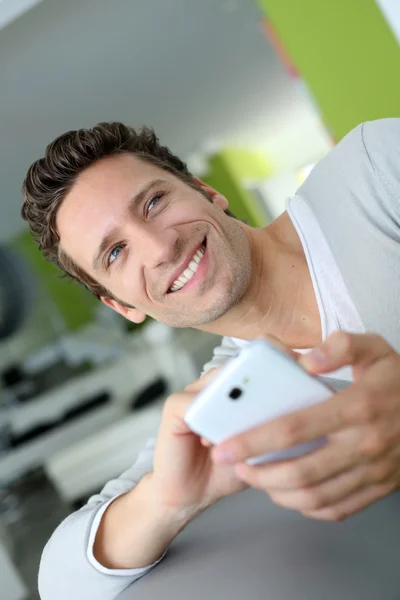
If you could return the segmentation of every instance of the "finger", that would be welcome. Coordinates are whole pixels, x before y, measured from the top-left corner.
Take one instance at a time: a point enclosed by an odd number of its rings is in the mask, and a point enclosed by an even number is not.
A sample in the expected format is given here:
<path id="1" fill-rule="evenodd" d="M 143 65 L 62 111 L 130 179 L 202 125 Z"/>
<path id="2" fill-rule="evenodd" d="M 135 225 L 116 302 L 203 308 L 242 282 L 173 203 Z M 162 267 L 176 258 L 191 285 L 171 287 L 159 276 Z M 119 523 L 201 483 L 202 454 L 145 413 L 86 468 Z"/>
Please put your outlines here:
<path id="1" fill-rule="evenodd" d="M 197 393 L 203 389 L 213 380 L 221 369 L 222 369 L 223 365 L 222 366 L 211 369 L 205 373 L 198 379 L 193 382 L 189 383 L 185 388 L 184 392 Z"/>
<path id="2" fill-rule="evenodd" d="M 382 337 L 374 334 L 353 334 L 342 332 L 336 332 L 330 336 L 323 344 L 315 348 L 310 352 L 301 356 L 298 361 L 307 371 L 314 373 L 326 373 L 348 365 L 365 367 L 376 361 L 381 359 L 394 352 L 393 350 Z"/>
<path id="3" fill-rule="evenodd" d="M 209 448 L 212 446 L 212 443 L 208 440 L 204 438 L 201 438 L 201 443 L 204 447 Z"/>
<path id="4" fill-rule="evenodd" d="M 252 466 L 242 463 L 237 465 L 238 476 L 254 487 L 285 492 L 320 484 L 359 464 L 360 460 L 354 448 L 358 446 L 355 442 L 354 435 L 346 436 L 341 435 L 334 440 L 329 440 L 325 446 L 303 457 L 282 462 L 264 465 Z M 354 433 L 358 438 L 358 432 Z"/>
<path id="5" fill-rule="evenodd" d="M 308 511 L 304 511 L 303 515 L 309 518 L 320 520 L 333 521 L 341 521 L 350 516 L 364 509 L 375 502 L 384 497 L 393 491 L 394 486 L 391 482 L 387 482 L 367 487 L 357 491 L 341 501 L 328 507 L 317 510 Z"/>
<path id="6" fill-rule="evenodd" d="M 359 490 L 366 486 L 366 482 L 368 478 L 368 470 L 366 465 L 362 465 L 345 472 L 344 472 L 319 485 L 307 487 L 295 490 L 285 491 L 273 489 L 267 491 L 274 502 L 278 505 L 301 512 L 319 510 L 324 509 L 341 502 Z"/>
<path id="7" fill-rule="evenodd" d="M 190 430 L 183 419 L 187 409 L 194 399 L 194 394 L 187 392 L 178 392 L 171 395 L 164 404 L 162 418 L 160 427 L 160 431 L 167 433 L 167 432 L 174 435 L 181 435 L 189 433 Z"/>
<path id="8" fill-rule="evenodd" d="M 364 416 L 369 419 L 367 410 L 363 413 L 364 391 L 355 384 L 350 388 L 339 392 L 326 401 L 306 409 L 285 415 L 227 440 L 214 448 L 212 456 L 214 461 L 221 464 L 231 464 L 240 462 L 267 452 L 287 449 L 308 441 L 312 441 L 352 426 L 362 424 Z"/>

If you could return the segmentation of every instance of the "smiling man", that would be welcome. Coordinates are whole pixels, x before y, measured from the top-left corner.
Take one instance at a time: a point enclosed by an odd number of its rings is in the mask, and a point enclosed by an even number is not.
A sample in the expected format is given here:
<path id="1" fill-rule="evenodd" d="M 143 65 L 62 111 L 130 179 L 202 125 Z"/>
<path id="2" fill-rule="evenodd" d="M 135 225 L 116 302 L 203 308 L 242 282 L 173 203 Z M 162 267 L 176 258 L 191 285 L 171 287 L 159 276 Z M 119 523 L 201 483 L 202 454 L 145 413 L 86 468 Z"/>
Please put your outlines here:
<path id="1" fill-rule="evenodd" d="M 265 228 L 254 229 L 230 216 L 227 198 L 192 176 L 182 161 L 160 144 L 151 129 L 138 132 L 119 123 L 101 124 L 92 129 L 68 132 L 49 145 L 44 156 L 30 167 L 25 182 L 23 215 L 44 255 L 120 314 L 138 324 L 148 315 L 175 327 L 192 327 L 226 336 L 204 371 L 220 366 L 256 336 L 271 336 L 289 352 L 297 348 L 302 364 L 312 373 L 324 373 L 346 381 L 347 386 L 322 405 L 283 417 L 211 449 L 187 429 L 182 418 L 186 408 L 211 375 L 207 375 L 167 400 L 158 437 L 150 442 L 131 469 L 106 487 L 57 529 L 44 550 L 39 581 L 42 599 L 112 598 L 155 565 L 176 535 L 197 515 L 223 497 L 251 486 L 264 490 L 278 504 L 317 519 L 341 520 L 400 487 L 400 206 L 400 119 L 387 119 L 358 126 L 319 163 L 295 196 L 288 200 L 287 212 Z M 306 456 L 279 464 L 250 467 L 244 463 L 247 457 L 288 447 L 326 435 L 328 444 Z"/>
<path id="2" fill-rule="evenodd" d="M 68 194 L 68 201 L 61 204 L 56 217 L 57 228 L 61 232 L 60 251 L 69 256 L 76 264 L 111 293 L 102 297 L 104 301 L 126 317 L 136 322 L 142 321 L 147 314 L 170 325 L 183 327 L 198 326 L 220 319 L 242 297 L 248 284 L 250 265 L 250 250 L 248 240 L 235 220 L 224 218 L 223 209 L 227 207 L 226 200 L 211 190 L 193 181 L 194 188 L 178 177 L 142 160 L 133 154 L 121 153 L 100 160 L 82 173 Z M 88 198 L 96 198 L 94 203 L 87 202 Z"/>

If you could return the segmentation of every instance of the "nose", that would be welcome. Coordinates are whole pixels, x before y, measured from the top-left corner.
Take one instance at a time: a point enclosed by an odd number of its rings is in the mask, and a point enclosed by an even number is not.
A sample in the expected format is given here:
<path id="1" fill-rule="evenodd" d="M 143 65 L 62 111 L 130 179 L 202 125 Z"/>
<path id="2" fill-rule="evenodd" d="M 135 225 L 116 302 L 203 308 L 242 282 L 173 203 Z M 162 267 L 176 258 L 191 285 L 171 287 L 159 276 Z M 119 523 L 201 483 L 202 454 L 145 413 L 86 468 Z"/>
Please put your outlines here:
<path id="1" fill-rule="evenodd" d="M 153 269 L 173 261 L 176 255 L 177 239 L 177 232 L 172 229 L 166 229 L 162 230 L 158 228 L 152 228 L 148 227 L 144 230 L 136 231 L 135 252 L 140 257 L 142 265 L 148 269 Z"/>

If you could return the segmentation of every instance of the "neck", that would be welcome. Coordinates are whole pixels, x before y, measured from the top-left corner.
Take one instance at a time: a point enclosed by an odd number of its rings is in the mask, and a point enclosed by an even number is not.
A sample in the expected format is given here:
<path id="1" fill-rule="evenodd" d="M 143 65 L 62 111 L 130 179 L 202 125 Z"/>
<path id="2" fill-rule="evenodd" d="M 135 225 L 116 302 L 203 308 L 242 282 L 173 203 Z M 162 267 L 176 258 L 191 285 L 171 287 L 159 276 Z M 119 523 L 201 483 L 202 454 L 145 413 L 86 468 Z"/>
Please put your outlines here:
<path id="1" fill-rule="evenodd" d="M 319 311 L 305 255 L 300 240 L 288 214 L 285 213 L 265 229 L 254 229 L 244 226 L 250 242 L 251 249 L 252 271 L 250 283 L 242 299 L 219 320 L 201 328 L 210 332 L 248 340 L 264 335 L 274 336 L 292 348 L 309 348 L 321 342 L 321 328 Z"/>

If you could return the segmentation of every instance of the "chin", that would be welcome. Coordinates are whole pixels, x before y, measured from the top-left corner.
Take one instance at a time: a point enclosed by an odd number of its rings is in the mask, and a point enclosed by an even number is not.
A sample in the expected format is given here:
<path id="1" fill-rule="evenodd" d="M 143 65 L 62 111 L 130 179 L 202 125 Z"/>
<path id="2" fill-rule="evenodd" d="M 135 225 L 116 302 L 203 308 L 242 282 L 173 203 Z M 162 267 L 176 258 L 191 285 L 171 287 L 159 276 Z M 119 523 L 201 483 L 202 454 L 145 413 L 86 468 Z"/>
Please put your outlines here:
<path id="1" fill-rule="evenodd" d="M 228 292 L 221 290 L 219 294 L 214 291 L 210 302 L 205 302 L 204 298 L 202 302 L 198 302 L 195 310 L 192 303 L 187 307 L 181 306 L 178 312 L 173 315 L 170 313 L 160 320 L 173 327 L 186 328 L 198 328 L 215 322 L 225 316 L 227 312 L 237 304 L 243 294 L 237 294 L 238 290 L 231 290 Z"/>

